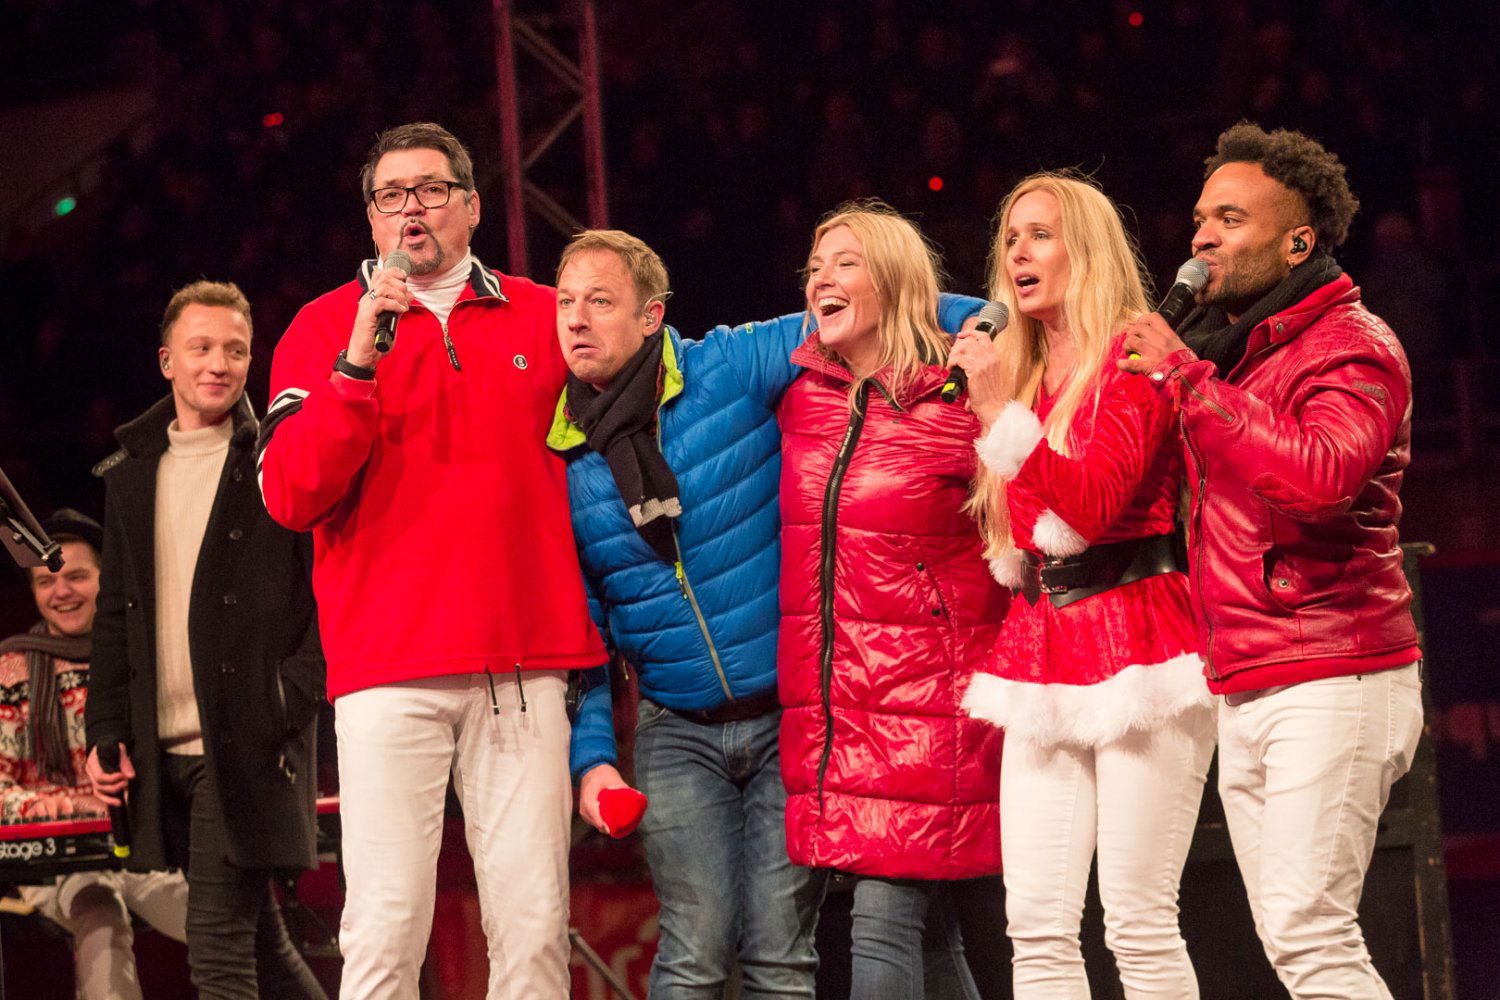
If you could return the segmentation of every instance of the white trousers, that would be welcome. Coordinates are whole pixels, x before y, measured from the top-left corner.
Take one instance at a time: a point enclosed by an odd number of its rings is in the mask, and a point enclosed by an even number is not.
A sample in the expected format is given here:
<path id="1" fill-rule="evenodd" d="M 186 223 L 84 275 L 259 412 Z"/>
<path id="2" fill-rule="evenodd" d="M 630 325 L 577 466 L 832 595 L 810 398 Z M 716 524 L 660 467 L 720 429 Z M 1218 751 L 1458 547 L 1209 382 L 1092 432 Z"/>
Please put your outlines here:
<path id="1" fill-rule="evenodd" d="M 1357 920 L 1357 910 L 1375 842 L 1378 821 L 1393 783 L 1409 769 L 1422 729 L 1423 715 L 1418 664 L 1402 669 L 1294 684 L 1233 706 L 1221 703 L 1218 709 L 1220 788 L 1229 831 L 1259 937 L 1282 983 L 1296 1000 L 1390 1000 L 1391 993 L 1372 965 Z"/>
<path id="2" fill-rule="evenodd" d="M 1107 943 L 1114 955 L 1128 1000 L 1198 998 L 1197 982 L 1178 924 L 1178 890 L 1213 749 L 1213 719 L 1210 711 L 1194 708 L 1162 725 L 1098 747 L 1041 746 L 1019 739 L 1007 740 L 1002 759 L 1000 795 L 1007 929 L 1012 945 L 1015 1000 L 1086 1000 L 1090 995 L 1078 936 L 1091 863 L 1097 847 L 1098 882 L 1104 910 Z"/>
<path id="3" fill-rule="evenodd" d="M 570 728 L 565 712 L 565 672 L 547 671 L 493 676 L 498 715 L 492 710 L 490 681 L 483 674 L 450 676 L 374 687 L 344 695 L 334 704 L 339 760 L 343 858 L 348 886 L 339 939 L 344 958 L 340 997 L 344 1000 L 415 1000 L 434 912 L 436 865 L 442 834 L 445 792 L 450 770 L 463 808 L 467 843 L 474 865 L 489 961 L 488 1000 L 546 1000 L 568 996 L 568 855 L 572 796 L 568 764 Z"/>
<path id="4" fill-rule="evenodd" d="M 131 913 L 139 915 L 160 932 L 180 942 L 186 941 L 187 884 L 181 872 L 148 872 L 97 871 L 64 875 L 51 884 L 20 887 L 21 899 L 72 934 L 77 993 L 84 1000 L 142 1000 L 134 955 Z"/>

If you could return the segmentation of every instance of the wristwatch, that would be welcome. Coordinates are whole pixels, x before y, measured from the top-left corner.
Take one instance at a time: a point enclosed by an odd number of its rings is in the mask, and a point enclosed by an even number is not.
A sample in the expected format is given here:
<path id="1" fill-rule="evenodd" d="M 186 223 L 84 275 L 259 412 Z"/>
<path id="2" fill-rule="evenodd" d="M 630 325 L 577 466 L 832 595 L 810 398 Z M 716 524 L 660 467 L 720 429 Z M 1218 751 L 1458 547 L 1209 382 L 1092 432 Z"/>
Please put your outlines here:
<path id="1" fill-rule="evenodd" d="M 370 381 L 374 379 L 376 373 L 374 367 L 366 367 L 357 365 L 347 360 L 347 349 L 340 351 L 333 366 L 334 371 L 354 379 Z"/>

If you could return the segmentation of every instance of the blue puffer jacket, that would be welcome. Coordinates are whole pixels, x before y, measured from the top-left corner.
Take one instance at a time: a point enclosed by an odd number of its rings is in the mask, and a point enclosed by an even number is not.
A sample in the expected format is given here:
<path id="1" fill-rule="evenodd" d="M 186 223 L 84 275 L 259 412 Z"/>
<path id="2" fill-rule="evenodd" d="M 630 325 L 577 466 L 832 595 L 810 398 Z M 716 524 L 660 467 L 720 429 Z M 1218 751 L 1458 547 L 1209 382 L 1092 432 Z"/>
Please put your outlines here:
<path id="1" fill-rule="evenodd" d="M 798 371 L 789 355 L 807 337 L 806 314 L 798 313 L 766 322 L 715 328 L 701 340 L 683 339 L 669 326 L 663 352 L 666 371 L 659 411 L 659 439 L 665 459 L 677 478 L 683 513 L 674 526 L 682 561 L 675 568 L 660 560 L 633 527 L 603 456 L 587 447 L 582 430 L 565 417 L 566 390 L 559 402 L 547 444 L 565 455 L 572 522 L 595 621 L 607 639 L 637 669 L 642 695 L 671 709 L 701 710 L 775 690 L 778 622 L 780 433 L 774 411 Z M 600 683 L 585 693 L 575 722 L 570 765 L 576 779 L 596 764 L 617 762 L 608 686 Z M 952 333 L 983 305 L 982 299 L 943 295 L 939 325 Z"/>

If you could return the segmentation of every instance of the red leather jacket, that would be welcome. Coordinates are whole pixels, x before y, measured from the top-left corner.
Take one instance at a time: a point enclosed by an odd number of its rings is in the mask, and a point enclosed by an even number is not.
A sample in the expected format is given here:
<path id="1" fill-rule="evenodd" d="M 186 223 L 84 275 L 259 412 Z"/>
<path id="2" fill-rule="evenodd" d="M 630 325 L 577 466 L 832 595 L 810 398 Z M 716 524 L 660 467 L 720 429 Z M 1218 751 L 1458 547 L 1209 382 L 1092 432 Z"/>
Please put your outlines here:
<path id="1" fill-rule="evenodd" d="M 1001 741 L 999 730 L 962 712 L 959 700 L 970 675 L 984 664 L 996 640 L 1008 598 L 989 574 L 975 520 L 961 511 L 976 469 L 976 421 L 966 408 L 938 401 L 945 370 L 925 368 L 914 384 L 891 400 L 881 386 L 865 382 L 856 409 L 849 407 L 850 374 L 806 344 L 791 359 L 808 370 L 789 389 L 778 411 L 784 440 L 780 498 L 783 527 L 778 679 L 783 706 L 780 744 L 789 855 L 797 863 L 873 875 L 942 879 L 994 874 L 1000 870 L 998 787 Z"/>
<path id="2" fill-rule="evenodd" d="M 1399 486 L 1409 460 L 1411 378 L 1404 352 L 1389 328 L 1360 304 L 1359 290 L 1345 274 L 1259 324 L 1250 334 L 1244 358 L 1224 380 L 1216 376 L 1216 367 L 1185 350 L 1166 357 L 1148 376 L 1176 396 L 1192 493 L 1189 539 L 1192 600 L 1209 686 L 1216 693 L 1237 692 L 1402 666 L 1420 657 L 1398 542 Z"/>

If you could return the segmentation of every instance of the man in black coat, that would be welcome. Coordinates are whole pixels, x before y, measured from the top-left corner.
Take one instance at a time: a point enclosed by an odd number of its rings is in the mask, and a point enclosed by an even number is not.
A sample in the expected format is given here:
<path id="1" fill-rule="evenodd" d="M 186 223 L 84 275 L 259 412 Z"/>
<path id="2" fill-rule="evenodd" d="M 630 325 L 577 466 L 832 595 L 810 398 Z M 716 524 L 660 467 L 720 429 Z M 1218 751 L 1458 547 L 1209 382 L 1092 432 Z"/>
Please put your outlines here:
<path id="1" fill-rule="evenodd" d="M 273 871 L 315 866 L 315 719 L 325 674 L 310 583 L 311 541 L 278 526 L 265 511 L 255 478 L 256 419 L 244 393 L 252 337 L 249 304 L 234 284 L 199 282 L 178 291 L 165 311 L 159 360 L 172 394 L 115 432 L 122 448 L 94 468 L 106 483 L 105 541 L 87 713 L 88 772 L 99 798 L 114 805 L 128 786 L 133 869 L 182 867 L 189 882 L 187 937 L 193 983 L 204 998 L 325 997 L 288 939 L 270 887 Z M 119 767 L 101 764 L 100 747 L 120 749 Z"/>

